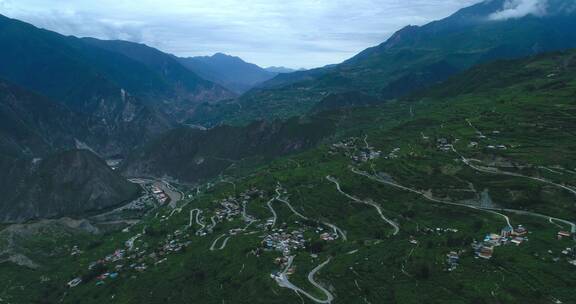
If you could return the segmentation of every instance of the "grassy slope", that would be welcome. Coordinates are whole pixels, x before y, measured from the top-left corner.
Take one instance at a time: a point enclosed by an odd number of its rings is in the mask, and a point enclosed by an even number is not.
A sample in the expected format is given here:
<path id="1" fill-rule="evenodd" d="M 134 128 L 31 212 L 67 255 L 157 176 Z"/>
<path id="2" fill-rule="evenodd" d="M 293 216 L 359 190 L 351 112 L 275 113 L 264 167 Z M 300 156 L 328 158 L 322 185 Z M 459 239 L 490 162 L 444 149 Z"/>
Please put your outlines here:
<path id="1" fill-rule="evenodd" d="M 347 231 L 348 241 L 341 240 L 325 244 L 317 259 L 305 251 L 297 252 L 296 273 L 289 278 L 294 283 L 321 298 L 321 293 L 306 282 L 307 272 L 331 255 L 333 260 L 317 276 L 318 281 L 329 288 L 336 297 L 335 303 L 386 303 L 547 303 L 556 298 L 568 303 L 576 301 L 574 268 L 563 259 L 553 262 L 559 251 L 575 243 L 569 240 L 557 241 L 554 236 L 560 228 L 544 219 L 510 214 L 512 224 L 524 224 L 531 232 L 527 244 L 497 248 L 494 258 L 488 261 L 474 259 L 469 244 L 474 239 L 480 239 L 488 232 L 498 232 L 505 224 L 502 218 L 490 213 L 430 202 L 419 195 L 381 184 L 353 174 L 348 167 L 352 162 L 346 156 L 330 154 L 328 147 L 323 146 L 304 153 L 279 160 L 248 172 L 236 172 L 236 192 L 255 186 L 266 191 L 265 198 L 250 201 L 248 213 L 264 221 L 270 214 L 265 204 L 273 195 L 276 182 L 283 184 L 295 209 L 313 219 L 330 222 Z M 576 122 L 574 97 L 576 90 L 574 56 L 573 52 L 475 69 L 424 95 L 378 108 L 332 113 L 341 128 L 338 137 L 367 134 L 369 143 L 386 154 L 396 148 L 401 148 L 396 159 L 381 159 L 358 166 L 361 170 L 388 173 L 399 184 L 419 190 L 430 190 L 435 197 L 459 201 L 475 199 L 477 194 L 466 190 L 472 185 L 479 192 L 487 189 L 495 204 L 511 208 L 531 210 L 569 220 L 575 220 L 574 196 L 556 187 L 523 178 L 476 172 L 460 161 L 458 154 L 437 150 L 435 138 L 459 139 L 454 146 L 465 157 L 481 160 L 485 166 L 514 163 L 521 166 L 500 169 L 532 176 L 541 176 L 559 183 L 575 184 L 573 127 Z M 296 303 L 301 301 L 295 293 L 278 287 L 268 274 L 279 269 L 271 262 L 278 253 L 267 253 L 258 258 L 247 253 L 258 246 L 261 233 L 233 237 L 223 251 L 208 251 L 212 241 L 229 228 L 242 227 L 243 223 L 237 220 L 221 224 L 214 233 L 202 238 L 190 236 L 191 244 L 184 253 L 171 255 L 168 261 L 143 273 L 122 272 L 119 278 L 97 288 L 93 281 L 67 292 L 62 283 L 85 271 L 88 263 L 120 247 L 131 234 L 119 233 L 101 237 L 103 242 L 84 253 L 77 261 L 67 257 L 55 258 L 53 265 L 34 273 L 3 265 L 0 278 L 13 280 L 0 293 L 1 298 L 31 302 L 43 295 L 48 303 L 63 298 L 65 303 L 156 303 L 166 301 L 173 303 Z M 201 208 L 208 214 L 216 207 L 212 201 L 235 194 L 231 184 L 217 184 L 165 222 L 150 216 L 132 230 L 137 231 L 146 225 L 156 231 L 137 244 L 153 246 L 164 239 L 165 235 L 188 224 L 189 208 Z M 344 191 L 363 199 L 371 198 L 383 207 L 385 215 L 400 224 L 400 233 L 393 237 L 391 227 L 379 218 L 373 208 L 353 203 L 337 192 L 334 184 L 324 178 L 328 175 L 337 177 Z M 453 272 L 445 272 L 445 254 L 451 250 L 464 250 L 459 268 Z M 298 227 L 297 218 L 279 203 L 275 203 L 280 220 L 290 227 Z M 457 228 L 459 232 L 451 234 L 424 233 L 423 228 Z M 51 283 L 36 285 L 37 276 L 45 272 L 52 278 Z M 465 119 L 489 137 L 480 141 Z M 508 145 L 508 150 L 489 150 L 486 145 Z M 25 291 L 18 289 L 13 277 L 26 284 Z M 419 240 L 418 247 L 408 243 L 410 235 Z M 467 147 L 471 141 L 479 142 L 480 148 Z M 160 217 L 170 210 L 161 210 Z"/>

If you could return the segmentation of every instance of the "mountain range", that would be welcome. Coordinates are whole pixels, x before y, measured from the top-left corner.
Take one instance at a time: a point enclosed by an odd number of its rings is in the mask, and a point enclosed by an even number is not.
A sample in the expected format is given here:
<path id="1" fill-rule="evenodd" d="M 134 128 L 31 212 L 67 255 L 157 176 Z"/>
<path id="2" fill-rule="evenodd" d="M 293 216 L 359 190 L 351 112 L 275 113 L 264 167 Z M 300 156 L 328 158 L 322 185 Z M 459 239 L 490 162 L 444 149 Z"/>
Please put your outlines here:
<path id="1" fill-rule="evenodd" d="M 161 176 L 167 174 L 188 181 L 211 177 L 220 173 L 223 165 L 214 165 L 215 170 L 190 167 L 188 171 L 206 171 L 210 173 L 183 173 L 168 155 L 180 160 L 209 159 L 210 154 L 237 161 L 250 156 L 261 156 L 258 146 L 275 145 L 263 138 L 283 140 L 285 135 L 278 130 L 299 126 L 290 122 L 280 122 L 252 124 L 238 129 L 224 127 L 206 131 L 188 130 L 180 124 L 211 127 L 223 123 L 248 124 L 257 119 L 283 119 L 297 115 L 362 106 L 373 106 L 408 95 L 440 82 L 478 63 L 576 47 L 576 33 L 570 29 L 576 28 L 575 10 L 561 1 L 553 0 L 547 15 L 497 20 L 490 18 L 504 7 L 504 0 L 482 2 L 461 10 L 446 18 L 423 26 L 409 26 L 399 31 L 382 44 L 368 49 L 341 64 L 314 69 L 291 72 L 281 69 L 272 72 L 238 58 L 220 53 L 207 57 L 179 58 L 143 44 L 116 40 L 112 41 L 65 36 L 5 17 L 0 17 L 0 78 L 5 79 L 0 87 L 2 124 L 1 155 L 29 160 L 73 148 L 86 148 L 104 157 L 128 157 L 124 170 L 131 175 Z M 320 139 L 309 142 L 292 134 L 283 150 L 292 152 L 299 151 Z M 164 147 L 178 147 L 180 136 L 190 140 L 174 154 Z M 199 167 L 213 167 L 208 160 Z M 204 152 L 200 141 L 211 148 Z M 235 147 L 222 143 L 235 142 Z M 172 166 L 176 171 L 165 169 Z M 274 156 L 284 155 L 278 151 Z"/>
<path id="2" fill-rule="evenodd" d="M 548 8 L 536 14 L 503 14 L 515 4 L 507 0 L 486 0 L 461 10 L 444 19 L 421 26 L 406 26 L 381 44 L 365 50 L 341 64 L 296 71 L 274 66 L 266 69 L 222 53 L 207 57 L 181 58 L 140 43 L 65 36 L 0 15 L 0 235 L 0 302 L 22 303 L 358 303 L 574 303 L 576 211 L 575 205 L 576 51 L 576 0 L 547 0 Z M 106 160 L 120 160 L 113 169 Z"/>
<path id="3" fill-rule="evenodd" d="M 180 63 L 195 73 L 204 78 L 219 84 L 238 94 L 241 94 L 262 83 L 275 77 L 278 73 L 260 67 L 254 64 L 248 63 L 238 57 L 230 56 L 222 53 L 218 53 L 211 56 L 198 57 L 178 58 Z M 284 73 L 290 72 L 285 70 Z"/>
<path id="4" fill-rule="evenodd" d="M 212 117 L 207 121 L 204 114 L 209 110 L 203 109 L 190 121 L 210 125 L 218 124 L 223 121 L 229 123 L 245 123 L 255 119 L 284 118 L 305 113 L 329 94 L 358 91 L 382 100 L 388 100 L 401 97 L 439 82 L 474 65 L 496 59 L 512 59 L 544 52 L 576 47 L 576 34 L 572 29 L 576 27 L 575 11 L 570 1 L 554 0 L 548 2 L 550 8 L 545 16 L 528 15 L 521 18 L 500 19 L 496 20 L 490 17 L 503 9 L 507 1 L 503 0 L 483 1 L 463 9 L 444 19 L 421 26 L 408 26 L 395 33 L 386 42 L 363 51 L 341 64 L 278 76 L 241 96 L 238 100 L 228 105 L 229 110 L 219 117 Z"/>
<path id="5" fill-rule="evenodd" d="M 574 239 L 557 237 L 559 231 L 570 234 L 576 213 L 573 194 L 574 174 L 574 94 L 576 87 L 576 50 L 527 57 L 520 60 L 500 60 L 475 67 L 430 88 L 398 100 L 368 107 L 340 108 L 292 120 L 296 136 L 305 136 L 326 127 L 309 148 L 259 164 L 226 163 L 224 174 L 189 188 L 186 198 L 175 208 L 159 207 L 123 232 L 100 235 L 73 234 L 54 223 L 34 223 L 29 227 L 45 227 L 51 234 L 33 234 L 35 238 L 21 236 L 29 229 L 7 227 L 0 235 L 0 244 L 14 235 L 20 236 L 0 274 L 8 285 L 31 284 L 33 290 L 10 289 L 7 299 L 71 303 L 101 303 L 113 297 L 120 303 L 156 303 L 168 298 L 175 303 L 283 303 L 316 302 L 331 298 L 333 303 L 355 303 L 361 297 L 374 304 L 391 300 L 401 303 L 490 303 L 495 299 L 502 303 L 547 303 L 552 297 L 568 304 L 576 299 L 572 289 L 574 255 L 560 253 L 574 247 Z M 284 152 L 284 144 L 268 147 L 244 139 L 264 135 L 263 143 L 281 143 L 285 133 L 267 131 L 271 125 L 263 122 L 250 128 L 220 127 L 208 131 L 178 130 L 136 155 L 146 161 L 142 168 L 193 179 L 202 160 L 213 157 L 242 157 L 243 151 L 234 156 L 233 148 L 240 144 L 251 155 Z M 479 242 L 474 240 L 499 237 L 510 227 L 527 236 L 490 247 L 490 240 Z M 57 234 L 59 246 L 51 247 L 45 243 Z M 50 283 L 38 283 L 39 274 L 51 279 Z M 507 282 L 494 293 L 495 282 Z M 80 231 L 91 227 L 85 223 Z"/>

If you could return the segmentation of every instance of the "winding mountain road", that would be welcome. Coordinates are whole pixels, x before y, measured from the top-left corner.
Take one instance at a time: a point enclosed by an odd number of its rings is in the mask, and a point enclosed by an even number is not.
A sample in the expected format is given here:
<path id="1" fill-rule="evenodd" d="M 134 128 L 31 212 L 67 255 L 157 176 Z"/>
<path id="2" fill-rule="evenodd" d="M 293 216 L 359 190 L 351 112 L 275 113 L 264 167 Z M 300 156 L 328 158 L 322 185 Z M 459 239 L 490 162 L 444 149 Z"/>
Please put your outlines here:
<path id="1" fill-rule="evenodd" d="M 200 231 L 204 229 L 207 226 L 201 222 L 200 219 L 200 215 L 201 215 L 203 211 L 199 209 L 192 209 L 190 212 L 190 216 L 189 223 L 188 227 L 191 228 L 193 224 L 193 220 L 195 220 L 196 224 L 200 225 L 202 227 L 195 233 L 198 235 Z M 194 213 L 196 213 L 196 215 L 194 218 Z"/>
<path id="2" fill-rule="evenodd" d="M 301 294 L 313 301 L 320 304 L 327 304 L 331 303 L 334 299 L 334 297 L 329 291 L 314 280 L 315 274 L 319 271 L 331 261 L 330 257 L 327 261 L 326 261 L 315 268 L 308 274 L 308 281 L 314 286 L 320 290 L 326 295 L 326 299 L 319 299 L 300 288 L 291 283 L 288 278 L 287 273 L 291 267 L 293 263 L 295 256 L 290 256 L 286 267 L 275 279 L 280 287 L 287 288 L 292 290 L 298 294 Z"/>
<path id="3" fill-rule="evenodd" d="M 544 178 L 535 177 L 531 176 L 524 175 L 517 173 L 510 172 L 499 170 L 498 168 L 488 167 L 482 167 L 474 165 L 471 163 L 470 159 L 468 159 L 461 154 L 452 146 L 452 151 L 459 155 L 462 161 L 468 166 L 477 171 L 485 173 L 504 175 L 525 178 L 537 181 L 551 185 L 566 190 L 576 196 L 576 189 L 570 186 L 559 184 Z"/>
<path id="4" fill-rule="evenodd" d="M 344 241 L 347 241 L 347 236 L 345 232 L 341 229 L 335 225 L 327 222 L 323 222 L 321 223 L 333 229 L 335 235 L 340 236 L 341 236 Z"/>
<path id="5" fill-rule="evenodd" d="M 276 200 L 277 200 L 287 205 L 290 210 L 297 216 L 305 220 L 309 220 L 309 218 L 303 215 L 297 211 L 295 209 L 288 200 L 284 199 L 281 198 L 280 187 L 277 187 L 275 191 L 276 191 L 277 195 Z M 344 241 L 347 241 L 347 237 L 345 232 L 341 229 L 335 225 L 327 222 L 321 222 L 322 224 L 332 228 L 336 236 L 341 236 Z"/>
<path id="6" fill-rule="evenodd" d="M 222 238 L 226 236 L 226 234 L 223 234 L 219 236 L 213 241 L 212 245 L 211 243 L 210 251 L 212 251 L 216 250 L 216 245 L 218 241 Z"/>
<path id="7" fill-rule="evenodd" d="M 271 212 L 273 216 L 272 227 L 274 227 L 276 223 L 277 219 L 277 214 L 272 206 L 272 202 L 274 202 L 276 198 L 271 198 L 267 203 L 267 205 Z"/>
<path id="8" fill-rule="evenodd" d="M 369 174 L 363 171 L 361 171 L 355 168 L 352 168 L 351 171 L 356 174 L 366 177 L 374 181 L 381 183 L 414 193 L 419 195 L 430 201 L 438 203 L 468 208 L 476 210 L 490 213 L 495 214 L 501 217 L 505 220 L 508 227 L 513 228 L 510 219 L 507 215 L 494 211 L 499 209 L 493 208 L 483 208 L 475 206 L 462 204 L 443 200 L 437 199 L 426 193 L 407 187 L 401 185 Z"/>
<path id="9" fill-rule="evenodd" d="M 338 180 L 333 177 L 329 176 L 326 176 L 326 179 L 335 184 L 338 191 L 345 196 L 350 199 L 356 202 L 374 207 L 377 211 L 382 220 L 383 220 L 393 227 L 394 231 L 392 235 L 396 235 L 399 233 L 400 229 L 399 225 L 393 221 L 387 218 L 384 214 L 381 207 L 377 204 L 375 202 L 367 201 L 362 200 L 344 192 L 341 188 L 340 184 L 339 184 Z"/>
<path id="10" fill-rule="evenodd" d="M 332 258 L 328 258 L 326 261 L 319 265 L 310 272 L 307 277 L 309 282 L 313 285 L 318 289 L 322 291 L 326 296 L 326 300 L 323 302 L 327 303 L 331 303 L 333 301 L 334 297 L 328 290 L 315 281 L 314 277 L 316 274 L 318 272 L 329 263 L 330 263 L 331 259 Z"/>
<path id="11" fill-rule="evenodd" d="M 218 249 L 221 250 L 223 250 L 226 246 L 231 237 L 232 236 L 227 236 L 229 237 L 226 237 L 221 245 Z"/>
<path id="12" fill-rule="evenodd" d="M 479 172 L 494 174 L 504 175 L 516 177 L 525 178 L 537 181 L 551 185 L 566 190 L 572 194 L 576 195 L 576 190 L 572 187 L 552 182 L 552 181 L 542 178 L 535 177 L 523 175 L 521 174 L 503 171 L 496 168 L 488 167 L 481 167 L 473 165 L 470 160 L 465 157 L 461 154 L 452 146 L 453 152 L 460 156 L 462 161 L 471 168 Z M 487 208 L 489 210 L 496 210 L 513 213 L 521 215 L 525 215 L 543 218 L 548 219 L 551 223 L 555 221 L 563 223 L 571 227 L 571 233 L 576 234 L 576 223 L 563 219 L 553 217 L 533 212 L 528 211 L 511 209 Z"/>

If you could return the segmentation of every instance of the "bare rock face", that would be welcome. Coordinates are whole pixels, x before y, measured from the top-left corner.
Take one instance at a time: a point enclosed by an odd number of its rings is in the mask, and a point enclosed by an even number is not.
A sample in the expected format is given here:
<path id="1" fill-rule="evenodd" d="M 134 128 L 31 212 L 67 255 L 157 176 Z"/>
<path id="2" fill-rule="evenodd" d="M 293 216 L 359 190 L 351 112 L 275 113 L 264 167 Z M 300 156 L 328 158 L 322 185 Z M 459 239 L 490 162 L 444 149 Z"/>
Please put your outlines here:
<path id="1" fill-rule="evenodd" d="M 4 196 L 0 203 L 0 222 L 23 222 L 34 219 L 67 216 L 79 216 L 87 213 L 106 209 L 131 200 L 137 196 L 140 190 L 138 186 L 129 182 L 107 166 L 105 162 L 88 150 L 74 150 L 56 154 L 42 160 L 17 160 L 0 157 L 0 189 Z"/>

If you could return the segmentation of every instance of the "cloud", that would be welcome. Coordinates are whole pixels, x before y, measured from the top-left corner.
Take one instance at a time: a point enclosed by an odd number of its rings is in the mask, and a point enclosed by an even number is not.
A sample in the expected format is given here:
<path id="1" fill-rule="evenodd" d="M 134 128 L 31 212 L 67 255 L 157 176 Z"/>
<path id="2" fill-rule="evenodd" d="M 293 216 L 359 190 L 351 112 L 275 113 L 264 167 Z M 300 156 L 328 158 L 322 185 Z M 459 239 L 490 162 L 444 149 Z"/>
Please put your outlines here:
<path id="1" fill-rule="evenodd" d="M 397 30 L 409 24 L 420 25 L 449 15 L 459 9 L 482 0 L 250 0 L 96 0 L 0 0 L 0 13 L 65 35 L 88 36 L 103 39 L 121 39 L 143 43 L 180 56 L 210 55 L 217 52 L 224 52 L 264 66 L 281 65 L 297 68 L 304 67 L 308 68 L 341 62 L 369 47 L 382 43 Z"/>
<path id="2" fill-rule="evenodd" d="M 500 20 L 515 19 L 524 17 L 529 15 L 538 16 L 538 17 L 543 16 L 547 14 L 548 6 L 548 0 L 506 0 L 503 9 L 497 12 L 490 15 L 489 18 L 492 20 Z"/>

